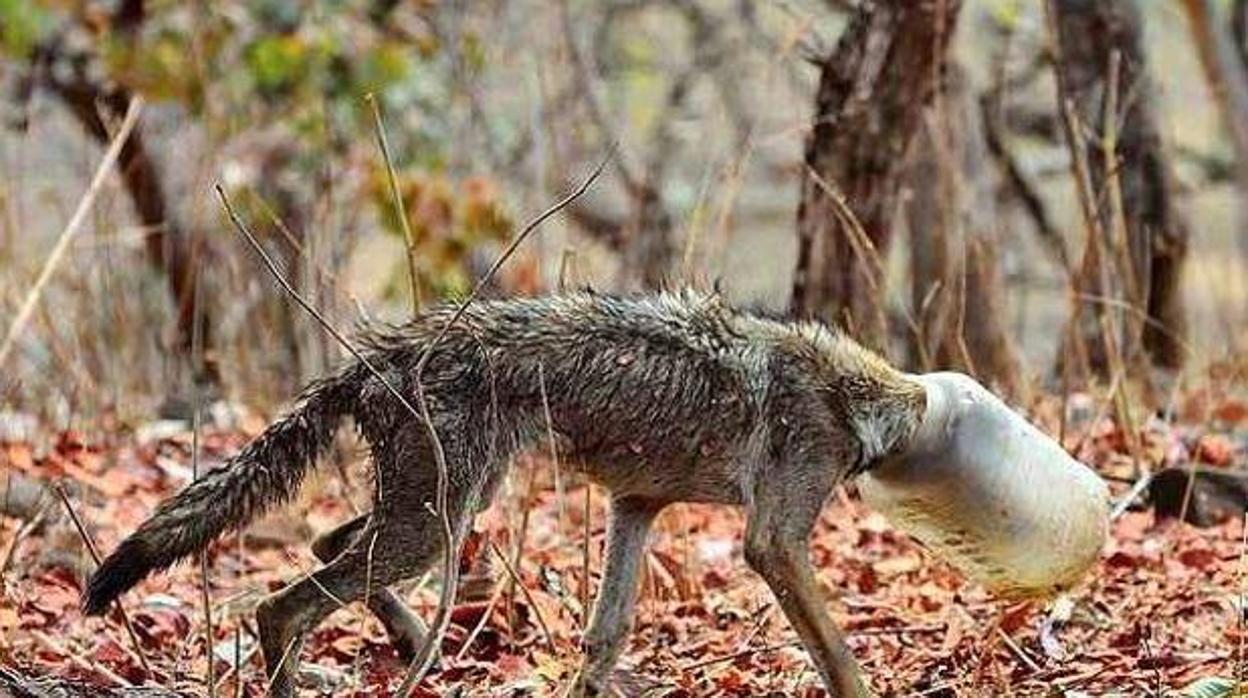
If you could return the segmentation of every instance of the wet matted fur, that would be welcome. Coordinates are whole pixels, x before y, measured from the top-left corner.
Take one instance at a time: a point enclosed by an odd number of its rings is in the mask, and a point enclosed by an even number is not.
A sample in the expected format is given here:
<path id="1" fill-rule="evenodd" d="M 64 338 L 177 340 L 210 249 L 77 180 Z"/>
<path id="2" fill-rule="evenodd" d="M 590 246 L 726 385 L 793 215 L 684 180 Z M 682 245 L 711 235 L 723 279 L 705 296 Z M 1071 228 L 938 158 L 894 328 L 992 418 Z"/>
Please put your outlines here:
<path id="1" fill-rule="evenodd" d="M 450 519 L 456 541 L 462 541 L 475 513 L 486 507 L 516 452 L 542 446 L 547 435 L 545 396 L 561 456 L 612 494 L 604 577 L 585 637 L 586 657 L 569 693 L 594 694 L 604 689 L 631 623 L 638 568 L 651 522 L 664 506 L 677 501 L 740 505 L 747 511 L 746 560 L 770 585 L 833 696 L 866 694 L 851 655 L 823 605 L 807 556 L 807 539 L 824 502 L 835 487 L 904 445 L 924 413 L 924 388 L 838 331 L 813 322 L 786 322 L 730 308 L 719 296 L 689 291 L 628 298 L 585 292 L 474 303 L 433 349 L 422 378 L 431 418 L 447 455 Z M 370 605 L 405 648 L 418 641 L 408 610 L 383 586 L 423 573 L 441 553 L 440 525 L 429 509 L 438 476 L 426 430 L 359 361 L 354 361 L 308 387 L 294 408 L 227 462 L 167 501 L 109 556 L 92 578 L 85 593 L 86 612 L 97 614 L 145 576 L 206 548 L 217 536 L 245 525 L 266 509 L 291 498 L 345 417 L 352 417 L 370 448 L 376 475 L 373 512 L 334 531 L 315 547 L 327 566 L 265 600 L 257 611 L 261 642 L 275 695 L 292 695 L 302 637 L 340 603 L 362 598 L 371 579 Z M 454 311 L 440 306 L 403 325 L 368 328 L 357 338 L 369 360 L 399 390 L 415 399 L 414 367 Z"/>

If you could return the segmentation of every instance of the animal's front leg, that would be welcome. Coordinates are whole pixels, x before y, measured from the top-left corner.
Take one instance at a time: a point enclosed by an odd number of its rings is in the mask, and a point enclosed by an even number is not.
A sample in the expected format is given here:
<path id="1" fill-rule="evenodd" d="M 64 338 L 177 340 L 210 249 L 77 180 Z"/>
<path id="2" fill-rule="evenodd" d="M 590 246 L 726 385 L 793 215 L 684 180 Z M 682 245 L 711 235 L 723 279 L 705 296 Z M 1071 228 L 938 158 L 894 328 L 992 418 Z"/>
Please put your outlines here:
<path id="1" fill-rule="evenodd" d="M 651 524 L 661 507 L 652 502 L 630 498 L 616 498 L 612 503 L 608 526 L 606 556 L 602 582 L 584 638 L 585 655 L 582 665 L 567 694 L 569 698 L 604 695 L 611 670 L 618 658 L 625 638 L 631 626 L 637 592 L 637 578 Z"/>
<path id="2" fill-rule="evenodd" d="M 845 698 L 867 697 L 871 695 L 861 678 L 857 664 L 841 633 L 825 609 L 806 555 L 804 547 L 799 551 L 785 550 L 786 544 L 778 542 L 767 552 L 756 551 L 749 554 L 750 564 L 767 582 L 789 621 L 797 633 L 819 672 L 830 695 Z"/>
<path id="3" fill-rule="evenodd" d="M 863 698 L 871 695 L 861 677 L 857 664 L 840 631 L 827 611 L 808 557 L 808 539 L 827 494 L 822 486 L 810 487 L 808 483 L 823 483 L 830 491 L 832 479 L 827 477 L 795 477 L 790 473 L 776 473 L 760 487 L 748 515 L 745 549 L 746 562 L 766 581 L 819 672 L 830 695 L 839 698 Z"/>

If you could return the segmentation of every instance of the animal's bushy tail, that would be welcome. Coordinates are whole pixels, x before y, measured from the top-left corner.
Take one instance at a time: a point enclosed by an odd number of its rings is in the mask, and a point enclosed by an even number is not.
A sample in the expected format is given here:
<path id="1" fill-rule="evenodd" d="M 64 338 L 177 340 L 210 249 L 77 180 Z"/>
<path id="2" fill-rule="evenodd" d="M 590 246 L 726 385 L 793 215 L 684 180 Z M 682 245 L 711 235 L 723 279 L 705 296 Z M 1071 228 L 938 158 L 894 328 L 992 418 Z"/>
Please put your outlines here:
<path id="1" fill-rule="evenodd" d="M 91 616 L 103 613 L 114 600 L 153 571 L 165 569 L 179 560 L 203 550 L 226 531 L 240 528 L 274 504 L 285 501 L 293 496 L 319 456 L 331 446 L 340 419 L 354 410 L 360 386 L 360 366 L 354 366 L 308 387 L 297 406 L 285 417 L 274 423 L 222 467 L 207 473 L 163 504 L 99 566 L 93 574 L 84 593 L 84 612 Z"/>

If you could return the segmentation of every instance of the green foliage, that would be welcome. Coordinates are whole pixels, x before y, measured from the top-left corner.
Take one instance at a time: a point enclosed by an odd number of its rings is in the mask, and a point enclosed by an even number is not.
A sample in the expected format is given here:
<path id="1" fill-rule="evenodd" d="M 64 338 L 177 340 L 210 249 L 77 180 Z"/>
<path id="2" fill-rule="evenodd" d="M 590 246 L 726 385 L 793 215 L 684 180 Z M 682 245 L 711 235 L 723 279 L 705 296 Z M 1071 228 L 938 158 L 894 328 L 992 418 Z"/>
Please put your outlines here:
<path id="1" fill-rule="evenodd" d="M 1023 8 L 1019 0 L 993 0 L 987 4 L 986 8 L 998 25 L 1004 28 L 1017 28 Z"/>
<path id="2" fill-rule="evenodd" d="M 395 41 L 385 41 L 374 47 L 365 54 L 360 64 L 355 82 L 370 92 L 379 92 L 402 82 L 411 73 L 412 65 L 407 48 Z"/>
<path id="3" fill-rule="evenodd" d="M 19 57 L 27 57 L 50 27 L 52 22 L 48 13 L 39 3 L 28 0 L 0 0 L 0 48 L 7 54 Z"/>
<path id="4" fill-rule="evenodd" d="M 393 121 L 390 138 L 396 168 L 401 172 L 408 214 L 415 226 L 429 293 L 456 292 L 468 286 L 463 260 L 474 245 L 506 235 L 510 222 L 490 181 L 446 175 L 457 105 L 462 105 L 455 82 L 479 77 L 489 69 L 488 42 L 467 27 L 458 31 L 454 45 L 443 41 L 437 28 L 439 4 L 417 1 L 380 14 L 371 3 L 346 0 L 294 3 L 287 0 L 222 0 L 212 3 L 146 2 L 142 17 L 121 28 L 112 13 L 117 5 L 43 0 L 0 0 L 0 53 L 19 66 L 29 60 L 35 47 L 55 35 L 53 65 L 87 67 L 82 74 L 159 102 L 181 105 L 189 117 L 198 120 L 214 143 L 226 143 L 238 136 L 263 130 L 264 137 L 254 155 L 263 159 L 267 150 L 281 151 L 280 166 L 295 172 L 295 181 L 314 181 L 336 157 L 369 168 L 374 134 L 364 95 L 375 94 Z M 399 230 L 389 196 L 372 196 L 371 171 L 362 186 L 388 232 Z"/>
<path id="5" fill-rule="evenodd" d="M 397 165 L 437 169 L 446 159 L 445 144 L 453 97 L 449 69 L 455 62 L 474 75 L 487 70 L 486 42 L 466 29 L 453 49 L 443 44 L 432 29 L 435 4 L 415 3 L 412 10 L 430 15 L 423 24 L 397 31 L 388 18 L 375 16 L 368 3 L 328 0 L 310 4 L 275 0 L 224 0 L 212 3 L 148 2 L 140 22 L 122 32 L 114 23 L 109 7 L 52 0 L 0 0 L 0 52 L 11 59 L 26 60 L 39 43 L 55 33 L 72 38 L 73 52 L 63 58 L 76 61 L 82 45 L 97 74 L 153 101 L 182 104 L 194 117 L 225 116 L 225 123 L 204 122 L 223 137 L 276 123 L 289 124 L 300 135 L 322 134 L 331 120 L 346 142 L 371 141 L 371 122 L 361 100 L 366 93 L 380 96 L 388 113 L 412 115 L 405 127 L 392 135 Z M 316 142 L 300 143 L 301 149 L 316 149 Z M 312 153 L 315 162 L 326 153 Z"/>
<path id="6" fill-rule="evenodd" d="M 306 79 L 311 69 L 311 51 L 305 42 L 296 36 L 286 35 L 263 36 L 247 51 L 247 63 L 256 85 L 262 93 L 286 92 L 291 90 L 300 82 Z"/>
<path id="7" fill-rule="evenodd" d="M 1230 677 L 1203 677 L 1182 688 L 1181 695 L 1185 698 L 1242 698 L 1248 695 L 1248 688 Z"/>
<path id="8" fill-rule="evenodd" d="M 460 296 L 470 290 L 471 282 L 465 264 L 467 254 L 482 243 L 505 241 L 513 224 L 492 181 L 483 177 L 470 177 L 455 182 L 443 175 L 398 173 L 398 184 L 413 238 L 413 242 L 420 265 L 422 292 L 425 297 Z M 374 169 L 369 185 L 371 198 L 380 211 L 384 230 L 396 237 L 402 238 L 401 223 L 393 206 L 384 168 L 380 164 Z M 406 263 L 404 259 L 395 275 L 400 277 Z"/>
<path id="9" fill-rule="evenodd" d="M 194 54 L 190 35 L 163 28 L 137 38 L 108 35 L 101 37 L 100 44 L 101 57 L 108 69 L 109 75 L 132 90 L 153 100 L 179 102 L 198 109 L 202 99 L 202 84 L 193 58 Z"/>

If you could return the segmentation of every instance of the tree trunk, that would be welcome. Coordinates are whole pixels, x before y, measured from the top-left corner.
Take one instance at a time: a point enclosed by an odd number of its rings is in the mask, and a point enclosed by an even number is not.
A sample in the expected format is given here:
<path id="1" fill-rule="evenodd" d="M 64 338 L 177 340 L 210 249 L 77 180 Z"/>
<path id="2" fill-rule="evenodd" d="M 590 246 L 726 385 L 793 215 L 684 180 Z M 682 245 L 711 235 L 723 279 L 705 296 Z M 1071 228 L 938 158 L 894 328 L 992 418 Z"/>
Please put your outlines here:
<path id="1" fill-rule="evenodd" d="M 212 384 L 220 382 L 213 354 L 212 322 L 206 308 L 195 309 L 196 290 L 201 257 L 206 245 L 202 239 L 195 240 L 178 220 L 170 206 L 159 165 L 148 150 L 142 126 L 137 124 L 119 153 L 118 166 L 126 192 L 145 231 L 145 250 L 149 263 L 165 274 L 176 312 L 176 347 L 181 354 L 190 357 L 198 317 L 203 358 L 202 369 L 195 380 Z M 29 90 L 41 85 L 57 96 L 91 138 L 104 147 L 112 138 L 104 118 L 121 119 L 134 96 L 126 87 L 101 81 L 92 74 L 90 66 L 102 60 L 88 49 L 74 48 L 68 45 L 63 34 L 57 33 L 35 47 L 26 80 Z M 146 17 L 144 0 L 123 0 L 116 3 L 111 21 L 117 40 L 130 41 Z"/>
<path id="2" fill-rule="evenodd" d="M 971 373 L 1016 401 L 1023 398 L 1026 385 L 1021 372 L 1017 352 L 1007 327 L 1004 283 L 999 266 L 999 222 L 996 203 L 1000 182 L 988 158 L 982 114 L 961 69 L 953 65 L 939 107 L 928 111 L 907 176 L 905 210 L 911 245 L 912 364 L 924 371 L 952 367 Z"/>
<path id="3" fill-rule="evenodd" d="M 211 320 L 206 308 L 195 311 L 195 289 L 201 250 L 169 209 L 167 194 L 159 168 L 148 149 L 141 128 L 137 125 L 120 152 L 118 163 L 124 186 L 139 220 L 145 228 L 145 251 L 150 263 L 165 274 L 176 311 L 176 347 L 188 357 L 191 352 L 195 318 L 199 319 L 205 359 L 205 375 L 196 378 L 212 383 L 219 382 L 215 363 L 209 359 L 212 347 Z M 89 135 L 102 146 L 112 138 L 101 116 L 101 108 L 119 119 L 132 97 L 123 90 L 104 90 L 84 80 L 64 81 L 49 78 L 49 86 Z"/>
<path id="4" fill-rule="evenodd" d="M 1184 0 L 1183 5 L 1187 14 L 1190 33 L 1208 83 L 1235 151 L 1235 173 L 1239 191 L 1237 216 L 1239 251 L 1248 259 L 1248 0 L 1237 0 L 1232 6 L 1229 20 L 1230 32 L 1224 31 L 1216 7 L 1208 0 Z M 1248 311 L 1248 305 L 1241 310 Z"/>
<path id="5" fill-rule="evenodd" d="M 794 312 L 844 324 L 867 344 L 883 349 L 887 339 L 883 290 L 883 263 L 889 247 L 891 218 L 894 214 L 906 156 L 914 134 L 921 128 L 923 108 L 930 102 L 942 74 L 946 51 L 959 7 L 959 0 L 915 3 L 905 0 L 879 0 L 861 3 L 834 51 L 822 63 L 812 130 L 807 140 L 797 222 L 799 245 L 792 300 Z M 842 198 L 865 235 L 857 234 L 837 198 Z"/>
<path id="6" fill-rule="evenodd" d="M 1244 66 L 1248 69 L 1248 0 L 1234 0 L 1230 22 L 1235 48 Z"/>
<path id="7" fill-rule="evenodd" d="M 1170 168 L 1160 135 L 1154 107 L 1154 87 L 1147 77 L 1140 15 L 1129 0 L 1053 0 L 1059 55 L 1059 89 L 1083 127 L 1103 133 L 1108 123 L 1116 124 L 1117 136 L 1112 158 L 1106 157 L 1104 141 L 1088 141 L 1072 129 L 1073 147 L 1085 148 L 1092 198 L 1090 234 L 1101 238 L 1090 241 L 1077 282 L 1082 306 L 1078 328 L 1092 368 L 1103 375 L 1110 369 L 1109 347 L 1116 346 L 1130 365 L 1144 350 L 1156 365 L 1177 369 L 1183 361 L 1185 315 L 1180 293 L 1181 272 L 1188 246 L 1188 227 L 1176 204 Z M 1101 317 L 1122 316 L 1117 324 L 1128 329 L 1107 344 Z M 1110 70 L 1116 53 L 1119 63 L 1116 94 L 1110 92 Z M 1126 301 L 1134 310 L 1125 312 L 1110 305 Z M 1117 101 L 1118 114 L 1107 114 L 1111 97 Z"/>

